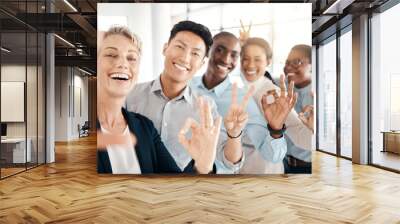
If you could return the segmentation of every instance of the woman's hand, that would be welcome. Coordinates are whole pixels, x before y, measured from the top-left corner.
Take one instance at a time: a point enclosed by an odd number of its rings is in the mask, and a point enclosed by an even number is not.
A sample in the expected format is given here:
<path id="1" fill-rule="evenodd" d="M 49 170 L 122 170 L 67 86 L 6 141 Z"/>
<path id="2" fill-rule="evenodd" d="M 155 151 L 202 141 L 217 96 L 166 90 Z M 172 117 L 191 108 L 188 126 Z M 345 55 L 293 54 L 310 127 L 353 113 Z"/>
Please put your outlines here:
<path id="1" fill-rule="evenodd" d="M 243 46 L 243 45 L 250 36 L 250 32 L 252 24 L 252 22 L 250 22 L 249 28 L 246 30 L 244 25 L 243 24 L 242 20 L 240 20 L 241 28 L 239 35 L 239 37 L 240 45 Z"/>
<path id="2" fill-rule="evenodd" d="M 240 135 L 240 134 L 244 128 L 248 120 L 247 106 L 250 99 L 254 92 L 254 86 L 251 86 L 244 97 L 240 105 L 237 101 L 237 87 L 236 83 L 234 83 L 232 89 L 231 104 L 229 109 L 224 118 L 224 125 L 226 129 L 229 136 L 236 136 Z"/>
<path id="3" fill-rule="evenodd" d="M 137 140 L 134 134 L 130 133 L 127 135 L 102 133 L 103 132 L 98 131 L 97 134 L 97 148 L 101 150 L 105 150 L 107 146 L 112 145 L 136 145 Z"/>
<path id="4" fill-rule="evenodd" d="M 312 105 L 306 105 L 298 115 L 300 120 L 314 133 L 314 106 Z M 312 93 L 311 91 L 311 96 L 314 97 L 313 91 Z"/>
<path id="5" fill-rule="evenodd" d="M 200 124 L 195 121 L 194 119 L 190 118 L 187 119 L 185 124 L 180 131 L 178 137 L 180 142 L 183 146 L 189 153 L 195 162 L 195 167 L 197 171 L 201 174 L 206 174 L 210 173 L 213 169 L 213 165 L 215 160 L 217 144 L 221 126 L 222 118 L 218 117 L 214 120 L 213 120 L 210 106 L 208 102 L 201 97 L 199 97 L 198 102 L 198 106 L 200 114 Z M 185 135 L 190 129 L 192 134 L 191 139 L 187 139 Z"/>
<path id="6" fill-rule="evenodd" d="M 281 74 L 280 79 L 280 93 L 279 96 L 276 90 L 271 90 L 264 94 L 261 101 L 263 110 L 264 116 L 271 128 L 275 130 L 281 130 L 290 112 L 293 108 L 296 103 L 297 99 L 297 93 L 294 94 L 294 82 L 292 81 L 290 82 L 288 92 L 286 92 L 285 76 Z M 268 97 L 274 97 L 274 102 L 270 103 L 267 100 Z M 281 136 L 271 136 L 275 138 L 279 138 Z"/>

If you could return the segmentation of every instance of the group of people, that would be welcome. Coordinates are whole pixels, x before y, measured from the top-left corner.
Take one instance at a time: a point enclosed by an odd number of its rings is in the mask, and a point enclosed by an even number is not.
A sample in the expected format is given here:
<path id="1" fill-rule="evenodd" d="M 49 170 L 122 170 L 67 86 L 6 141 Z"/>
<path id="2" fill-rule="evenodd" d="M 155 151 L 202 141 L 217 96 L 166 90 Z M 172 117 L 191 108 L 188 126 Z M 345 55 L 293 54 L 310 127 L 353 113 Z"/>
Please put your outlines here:
<path id="1" fill-rule="evenodd" d="M 99 173 L 130 174 L 164 173 L 231 174 L 248 174 L 311 173 L 311 136 L 313 132 L 313 114 L 311 88 L 311 47 L 304 45 L 298 45 L 292 48 L 279 81 L 274 81 L 266 70 L 272 59 L 272 51 L 268 42 L 260 38 L 246 38 L 245 42 L 228 32 L 220 32 L 213 37 L 207 27 L 191 21 L 182 21 L 173 26 L 169 39 L 163 49 L 164 67 L 159 77 L 149 82 L 137 84 L 142 47 L 139 38 L 125 27 L 113 27 L 104 34 L 98 46 L 98 120 L 97 161 Z M 245 84 L 245 88 L 239 88 L 231 82 L 229 76 L 239 63 L 241 64 L 241 76 Z M 205 57 L 209 58 L 206 71 L 202 76 L 192 77 L 206 62 Z"/>

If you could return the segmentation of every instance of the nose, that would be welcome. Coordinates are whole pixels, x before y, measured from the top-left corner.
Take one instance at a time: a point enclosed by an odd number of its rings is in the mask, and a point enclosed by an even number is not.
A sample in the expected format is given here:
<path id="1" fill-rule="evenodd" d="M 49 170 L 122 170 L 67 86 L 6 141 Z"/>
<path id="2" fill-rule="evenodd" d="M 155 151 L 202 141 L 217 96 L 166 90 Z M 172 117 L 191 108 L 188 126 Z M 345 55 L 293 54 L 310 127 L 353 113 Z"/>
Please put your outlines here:
<path id="1" fill-rule="evenodd" d="M 127 59 L 125 57 L 119 56 L 117 62 L 117 67 L 123 69 L 128 69 L 129 65 L 129 63 Z"/>
<path id="2" fill-rule="evenodd" d="M 179 58 L 182 63 L 186 64 L 186 65 L 190 63 L 191 58 L 191 54 L 190 50 L 186 49 L 183 51 L 182 52 L 182 53 Z"/>
<path id="3" fill-rule="evenodd" d="M 225 63 L 227 65 L 231 63 L 230 56 L 230 54 L 228 53 L 224 53 L 221 57 L 221 61 Z"/>
<path id="4" fill-rule="evenodd" d="M 254 67 L 255 64 L 253 60 L 249 60 L 248 65 L 247 67 L 250 68 L 254 68 L 255 66 Z"/>

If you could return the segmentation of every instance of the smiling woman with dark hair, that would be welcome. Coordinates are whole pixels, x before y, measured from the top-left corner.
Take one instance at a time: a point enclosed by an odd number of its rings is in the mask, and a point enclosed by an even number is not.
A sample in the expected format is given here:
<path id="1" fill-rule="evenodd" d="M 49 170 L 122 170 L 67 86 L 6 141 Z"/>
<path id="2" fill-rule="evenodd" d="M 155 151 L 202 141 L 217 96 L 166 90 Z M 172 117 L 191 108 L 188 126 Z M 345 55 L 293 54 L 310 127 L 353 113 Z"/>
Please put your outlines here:
<path id="1" fill-rule="evenodd" d="M 182 171 L 165 147 L 157 131 L 150 120 L 144 116 L 137 113 L 129 112 L 123 108 L 127 95 L 136 84 L 141 53 L 141 44 L 137 37 L 124 27 L 114 27 L 105 33 L 99 45 L 97 62 L 98 78 L 97 84 L 98 94 L 98 115 L 97 162 L 98 173 L 128 174 L 163 173 L 209 173 L 214 171 L 213 166 L 215 158 L 216 148 L 221 122 L 221 118 L 216 119 L 215 125 L 202 124 L 198 125 L 189 119 L 178 135 L 185 144 L 185 149 L 192 155 L 192 159 Z M 205 117 L 210 116 L 208 103 L 200 99 L 198 103 L 201 110 L 202 121 L 208 121 Z M 190 128 L 193 132 L 190 141 L 183 136 Z"/>

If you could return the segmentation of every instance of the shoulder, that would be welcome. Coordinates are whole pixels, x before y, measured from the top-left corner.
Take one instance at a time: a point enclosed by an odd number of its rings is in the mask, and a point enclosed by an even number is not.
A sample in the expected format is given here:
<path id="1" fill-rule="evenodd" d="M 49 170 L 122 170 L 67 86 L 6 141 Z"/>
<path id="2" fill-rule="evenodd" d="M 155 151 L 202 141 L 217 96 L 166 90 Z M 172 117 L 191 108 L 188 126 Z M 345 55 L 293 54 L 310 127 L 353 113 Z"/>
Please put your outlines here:
<path id="1" fill-rule="evenodd" d="M 125 110 L 126 116 L 128 122 L 135 122 L 135 121 L 139 122 L 143 125 L 147 125 L 152 126 L 153 124 L 151 120 L 145 116 L 141 114 Z"/>
<path id="2" fill-rule="evenodd" d="M 143 93 L 150 90 L 152 85 L 154 81 L 153 79 L 152 81 L 150 81 L 142 83 L 136 84 L 133 88 L 129 95 L 134 95 Z"/>

